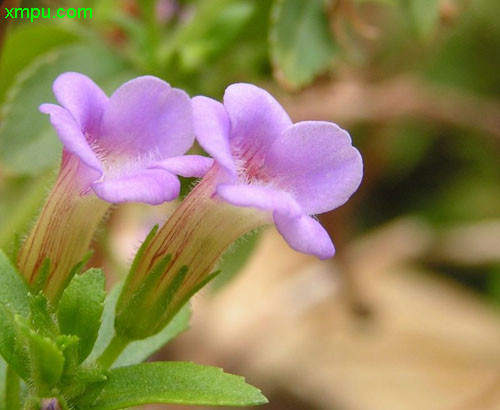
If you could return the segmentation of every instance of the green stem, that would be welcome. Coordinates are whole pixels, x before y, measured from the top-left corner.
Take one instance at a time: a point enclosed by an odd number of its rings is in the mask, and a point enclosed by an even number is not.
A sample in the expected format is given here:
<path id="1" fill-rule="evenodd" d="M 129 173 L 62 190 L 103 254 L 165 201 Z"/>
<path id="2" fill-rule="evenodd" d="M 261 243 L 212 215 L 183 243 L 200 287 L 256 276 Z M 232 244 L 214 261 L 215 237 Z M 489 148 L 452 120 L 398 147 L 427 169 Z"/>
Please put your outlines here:
<path id="1" fill-rule="evenodd" d="M 20 378 L 9 365 L 7 368 L 5 390 L 5 408 L 11 410 L 21 410 L 20 397 Z"/>
<path id="2" fill-rule="evenodd" d="M 102 354 L 97 361 L 98 365 L 104 369 L 108 369 L 116 360 L 132 340 L 127 339 L 115 334 L 113 338 L 105 350 Z"/>

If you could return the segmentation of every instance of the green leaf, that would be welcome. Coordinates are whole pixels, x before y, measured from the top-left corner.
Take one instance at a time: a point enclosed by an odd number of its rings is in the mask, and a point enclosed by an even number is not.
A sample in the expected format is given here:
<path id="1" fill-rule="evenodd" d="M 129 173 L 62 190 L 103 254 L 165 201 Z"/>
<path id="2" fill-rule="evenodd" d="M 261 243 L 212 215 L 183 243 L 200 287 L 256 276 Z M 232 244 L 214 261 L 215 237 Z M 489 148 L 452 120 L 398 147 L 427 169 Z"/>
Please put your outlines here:
<path id="1" fill-rule="evenodd" d="M 73 45 L 52 51 L 39 58 L 30 65 L 18 76 L 8 92 L 2 114 L 3 120 L 0 129 L 0 159 L 3 163 L 7 172 L 12 174 L 27 175 L 34 175 L 53 167 L 58 163 L 61 152 L 61 145 L 47 117 L 37 111 L 40 103 L 55 102 L 52 90 L 52 83 L 59 74 L 66 71 L 77 71 L 89 76 L 97 83 L 101 85 L 109 83 L 116 84 L 116 80 L 122 80 L 122 73 L 129 73 L 124 61 L 102 46 L 92 45 Z"/>
<path id="2" fill-rule="evenodd" d="M 9 259 L 1 249 L 0 251 L 0 302 L 9 307 L 12 312 L 20 314 L 26 317 L 29 313 L 28 288 L 24 280 L 11 263 Z"/>
<path id="3" fill-rule="evenodd" d="M 326 13 L 326 4 L 324 0 L 275 0 L 272 15 L 270 34 L 270 42 L 272 62 L 278 74 L 278 78 L 283 78 L 285 83 L 291 88 L 300 88 L 312 82 L 316 76 L 325 71 L 332 63 L 338 52 L 337 47 L 333 40 L 328 24 Z"/>
<path id="4" fill-rule="evenodd" d="M 90 354 L 97 338 L 100 327 L 106 293 L 105 290 L 105 279 L 104 274 L 101 269 L 91 269 L 81 275 L 76 275 L 65 290 L 60 301 L 57 314 L 61 333 L 69 335 L 75 335 L 80 339 L 79 350 L 80 363 Z"/>
<path id="5" fill-rule="evenodd" d="M 69 335 L 61 335 L 56 338 L 56 343 L 59 349 L 64 355 L 64 364 L 63 375 L 73 375 L 77 370 L 79 362 L 79 339 L 77 336 Z"/>
<path id="6" fill-rule="evenodd" d="M 30 309 L 31 309 L 30 317 L 31 327 L 43 336 L 54 337 L 59 334 L 56 318 L 54 312 L 47 299 L 41 292 L 37 296 L 29 294 Z"/>
<path id="7" fill-rule="evenodd" d="M 30 375 L 28 348 L 27 340 L 26 339 L 13 312 L 6 306 L 0 303 L 0 353 L 5 360 L 19 376 L 25 380 L 28 380 Z"/>
<path id="8" fill-rule="evenodd" d="M 439 0 L 405 0 L 402 5 L 406 11 L 414 30 L 421 39 L 426 40 L 432 35 L 436 28 L 439 17 Z"/>
<path id="9" fill-rule="evenodd" d="M 189 322 L 191 314 L 190 308 L 186 305 L 161 332 L 148 338 L 130 343 L 114 363 L 114 367 L 140 363 L 145 360 L 189 327 Z M 99 335 L 91 355 L 87 358 L 86 363 L 90 363 L 96 360 L 104 351 L 113 337 L 114 333 L 115 309 L 117 301 L 121 291 L 122 285 L 120 284 L 113 288 L 106 298 L 101 329 L 99 331 Z"/>
<path id="10" fill-rule="evenodd" d="M 62 374 L 64 366 L 64 358 L 63 354 L 52 339 L 40 335 L 34 331 L 27 325 L 20 320 L 20 318 L 16 318 L 17 323 L 27 341 L 30 371 L 29 380 L 37 389 L 39 393 L 43 394 L 50 391 L 50 388 L 54 386 L 59 380 Z"/>
<path id="11" fill-rule="evenodd" d="M 265 404 L 267 400 L 258 389 L 246 383 L 242 377 L 225 373 L 218 368 L 183 362 L 159 362 L 147 363 L 114 369 L 109 372 L 107 381 L 96 387 L 97 394 L 93 394 L 91 389 L 80 402 L 75 403 L 75 409 L 104 410 L 119 409 L 143 404 L 154 403 L 218 406 L 245 406 Z"/>
<path id="12" fill-rule="evenodd" d="M 2 58 L 0 62 L 0 77 L 2 80 L 0 83 L 0 100 L 1 102 L 7 89 L 13 81 L 16 75 L 32 62 L 37 57 L 57 47 L 76 42 L 78 38 L 77 34 L 59 26 L 44 24 L 30 25 L 32 24 L 21 24 L 14 27 L 7 37 L 2 52 Z M 22 48 L 22 52 L 18 51 Z"/>

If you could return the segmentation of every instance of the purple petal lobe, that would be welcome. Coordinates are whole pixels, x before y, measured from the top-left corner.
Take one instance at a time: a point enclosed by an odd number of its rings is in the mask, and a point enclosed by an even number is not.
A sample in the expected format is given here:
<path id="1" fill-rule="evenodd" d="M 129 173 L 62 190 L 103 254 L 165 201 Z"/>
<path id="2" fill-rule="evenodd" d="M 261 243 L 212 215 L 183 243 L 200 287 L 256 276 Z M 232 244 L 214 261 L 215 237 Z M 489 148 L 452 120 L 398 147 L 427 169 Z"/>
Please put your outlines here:
<path id="1" fill-rule="evenodd" d="M 99 179 L 103 172 L 102 165 L 90 147 L 86 139 L 79 126 L 71 114 L 65 109 L 59 106 L 51 104 L 42 104 L 39 109 L 43 113 L 50 115 L 50 120 L 56 131 L 66 150 L 77 156 L 83 163 L 97 172 L 96 179 Z"/>
<path id="2" fill-rule="evenodd" d="M 320 223 L 310 216 L 304 215 L 294 218 L 287 217 L 278 213 L 274 213 L 273 217 L 278 230 L 290 246 L 294 249 L 300 252 L 316 256 L 321 259 L 327 259 L 333 257 L 335 253 L 335 248 L 326 230 L 322 227 Z"/>
<path id="3" fill-rule="evenodd" d="M 310 214 L 322 213 L 336 208 L 346 202 L 351 195 L 357 190 L 362 178 L 362 160 L 358 151 L 352 146 L 349 134 L 334 124 L 329 122 L 311 121 L 298 123 L 286 130 L 272 145 L 265 160 L 266 169 L 273 181 L 293 193 L 294 197 L 301 206 L 305 213 Z"/>
<path id="4" fill-rule="evenodd" d="M 135 154 L 149 155 L 159 159 L 184 154 L 192 145 L 194 141 L 194 133 L 192 127 L 192 110 L 189 96 L 182 90 L 172 88 L 169 84 L 155 77 L 146 76 L 137 78 L 126 83 L 116 90 L 111 97 L 103 116 L 99 142 L 103 147 L 113 155 L 120 154 Z"/>
<path id="5" fill-rule="evenodd" d="M 220 103 L 210 98 L 199 96 L 192 99 L 194 123 L 194 127 L 197 139 L 202 148 L 216 160 L 228 173 L 234 177 L 237 175 L 235 163 L 231 153 L 229 141 L 230 123 L 224 106 Z"/>
<path id="6" fill-rule="evenodd" d="M 154 205 L 173 200 L 178 197 L 180 190 L 180 182 L 176 176 L 162 169 L 143 169 L 127 173 L 117 177 L 111 178 L 105 177 L 103 181 L 94 183 L 92 187 L 96 194 L 102 199 L 111 203 L 134 202 L 142 202 Z"/>
<path id="7" fill-rule="evenodd" d="M 72 72 L 67 72 L 59 76 L 55 81 L 53 87 L 54 92 L 59 103 L 69 111 L 84 133 L 95 134 L 98 130 L 100 121 L 106 105 L 108 101 L 108 97 L 92 80 L 83 74 Z"/>
<path id="8" fill-rule="evenodd" d="M 238 185 L 226 184 L 217 185 L 216 191 L 219 196 L 227 202 L 235 206 L 250 207 L 272 212 L 277 211 L 281 214 L 289 216 L 297 216 L 302 214 L 300 207 L 294 199 L 286 192 L 277 190 L 271 187 L 256 185 L 248 185 L 242 184 Z"/>
<path id="9" fill-rule="evenodd" d="M 244 147 L 251 147 L 252 153 L 259 152 L 265 153 L 269 147 L 273 142 L 284 130 L 292 125 L 292 123 L 287 113 L 275 99 L 266 91 L 260 88 L 250 84 L 239 83 L 229 86 L 226 90 L 224 97 L 224 105 L 228 113 L 231 124 L 231 139 L 236 140 L 238 144 Z"/>
<path id="10" fill-rule="evenodd" d="M 161 161 L 156 162 L 152 164 L 152 167 L 157 168 L 161 168 L 174 174 L 186 177 L 194 177 L 199 178 L 204 176 L 213 165 L 213 159 L 204 156 L 196 155 L 183 155 L 185 156 L 180 156 L 168 158 Z"/>

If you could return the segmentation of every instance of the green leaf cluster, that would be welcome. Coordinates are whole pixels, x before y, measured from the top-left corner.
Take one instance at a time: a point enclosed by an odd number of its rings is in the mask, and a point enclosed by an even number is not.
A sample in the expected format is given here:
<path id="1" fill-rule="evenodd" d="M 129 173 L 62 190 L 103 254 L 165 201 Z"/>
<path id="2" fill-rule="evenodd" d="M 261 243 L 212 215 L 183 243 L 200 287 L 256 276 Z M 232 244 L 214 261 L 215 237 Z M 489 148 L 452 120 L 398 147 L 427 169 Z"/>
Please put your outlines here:
<path id="1" fill-rule="evenodd" d="M 104 273 L 99 269 L 91 269 L 82 274 L 76 274 L 64 291 L 57 307 L 52 306 L 42 293 L 32 294 L 23 280 L 4 253 L 0 250 L 0 356 L 0 382 L 6 383 L 6 370 L 7 366 L 24 381 L 28 389 L 26 401 L 28 408 L 37 408 L 43 399 L 55 399 L 63 408 L 84 409 L 116 409 L 148 403 L 173 403 L 211 405 L 255 405 L 267 402 L 259 390 L 245 383 L 241 377 L 226 374 L 220 369 L 188 363 L 174 362 L 139 364 L 188 327 L 190 315 L 188 306 L 184 307 L 166 327 L 151 337 L 141 340 L 133 341 L 119 354 L 111 371 L 99 365 L 99 358 L 113 340 L 116 303 L 121 289 L 119 284 L 106 298 Z M 19 394 L 19 388 L 9 391 L 9 397 L 0 396 L 0 409 L 16 407 L 20 399 L 11 397 Z"/>

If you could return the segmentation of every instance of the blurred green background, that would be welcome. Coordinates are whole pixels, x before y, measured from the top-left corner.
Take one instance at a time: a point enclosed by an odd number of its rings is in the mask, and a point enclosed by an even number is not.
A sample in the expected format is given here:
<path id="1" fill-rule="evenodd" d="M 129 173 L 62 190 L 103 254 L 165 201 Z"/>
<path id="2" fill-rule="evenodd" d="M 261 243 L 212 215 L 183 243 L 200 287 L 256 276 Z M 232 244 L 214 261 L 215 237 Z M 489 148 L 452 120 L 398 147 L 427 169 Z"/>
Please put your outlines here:
<path id="1" fill-rule="evenodd" d="M 475 410 L 500 409 L 500 338 L 500 279 L 500 2 L 491 0 L 248 0 L 26 0 L 21 7 L 92 8 L 92 19 L 5 19 L 2 13 L 0 24 L 0 248 L 11 248 L 22 239 L 44 198 L 57 169 L 61 146 L 46 117 L 37 112 L 39 103 L 54 101 L 50 85 L 61 71 L 78 71 L 90 76 L 109 93 L 129 78 L 145 74 L 156 75 L 194 95 L 202 94 L 221 99 L 226 86 L 234 82 L 253 82 L 271 91 L 296 120 L 330 120 L 349 130 L 365 161 L 365 176 L 361 188 L 347 205 L 320 218 L 332 236 L 339 252 L 334 261 L 320 265 L 337 291 L 315 300 L 304 317 L 290 326 L 298 333 L 277 333 L 258 349 L 245 349 L 250 339 L 232 335 L 230 340 L 249 356 L 235 361 L 214 348 L 197 349 L 195 340 L 203 341 L 203 326 L 193 325 L 192 335 L 183 346 L 171 347 L 164 354 L 170 357 L 217 363 L 250 375 L 252 384 L 262 385 L 272 401 L 268 409 L 346 409 L 373 410 L 412 409 Z M 304 257 L 286 268 L 279 264 L 290 256 L 266 237 L 267 232 L 238 243 L 222 262 L 224 280 L 218 282 L 222 300 L 237 307 L 239 301 L 230 297 L 249 276 L 254 278 L 256 289 L 247 284 L 251 305 L 263 303 L 258 287 L 286 287 L 286 275 L 272 285 L 251 270 L 291 269 L 293 279 L 318 263 Z M 370 350 L 381 338 L 372 328 L 387 329 L 379 323 L 378 298 L 375 289 L 388 289 L 387 272 L 395 269 L 397 280 L 409 280 L 397 294 L 405 295 L 405 303 L 387 302 L 389 311 L 408 305 L 423 306 L 442 301 L 444 311 L 423 312 L 400 320 L 421 324 L 419 337 L 404 339 L 403 346 L 433 345 L 437 350 L 421 357 L 406 349 L 377 363 L 369 361 L 381 352 Z M 115 238 L 127 230 L 135 246 L 155 213 L 160 219 L 164 208 L 132 207 L 115 210 L 96 240 L 97 255 L 93 263 L 106 265 L 110 276 L 118 278 L 124 271 L 131 252 Z M 349 364 L 360 368 L 354 377 L 337 377 L 328 366 L 341 371 L 348 361 L 328 363 L 318 352 L 329 346 L 343 358 L 349 357 L 329 336 L 349 322 L 363 340 Z M 212 324 L 224 322 L 214 305 L 217 292 L 199 304 L 213 315 Z M 269 309 L 286 311 L 310 299 L 296 294 L 298 300 L 269 304 Z M 314 333 L 305 325 L 325 314 L 328 326 L 318 325 Z M 441 360 L 449 350 L 460 350 L 461 361 Z M 289 346 L 294 335 L 302 332 L 306 345 Z M 429 363 L 423 374 L 407 363 L 413 356 L 418 365 Z M 20 1 L 4 0 L 1 8 L 19 7 Z M 464 327 L 459 341 L 449 323 Z M 275 324 L 268 316 L 262 331 L 267 334 Z M 388 333 L 389 346 L 405 332 Z M 245 329 L 252 329 L 250 317 L 237 322 Z M 374 365 L 387 375 L 375 382 Z M 315 311 L 330 302 L 331 315 Z M 303 364 L 294 356 L 307 353 L 309 360 Z M 289 352 L 279 361 L 264 358 L 281 356 L 275 352 Z M 323 279 L 305 274 L 309 284 Z M 396 262 L 376 264 L 383 256 Z M 248 262 L 241 276 L 229 281 Z M 443 321 L 431 324 L 434 313 Z M 339 320 L 338 309 L 349 312 Z M 485 322 L 481 332 L 472 325 Z M 486 347 L 485 339 L 499 347 Z M 265 253 L 273 245 L 278 250 Z M 311 296 L 306 285 L 303 294 Z"/>

